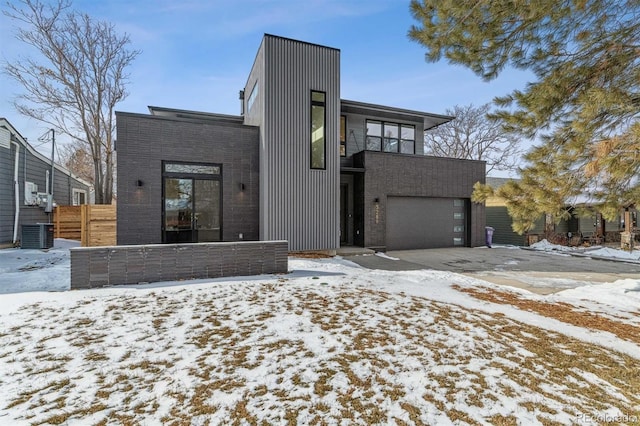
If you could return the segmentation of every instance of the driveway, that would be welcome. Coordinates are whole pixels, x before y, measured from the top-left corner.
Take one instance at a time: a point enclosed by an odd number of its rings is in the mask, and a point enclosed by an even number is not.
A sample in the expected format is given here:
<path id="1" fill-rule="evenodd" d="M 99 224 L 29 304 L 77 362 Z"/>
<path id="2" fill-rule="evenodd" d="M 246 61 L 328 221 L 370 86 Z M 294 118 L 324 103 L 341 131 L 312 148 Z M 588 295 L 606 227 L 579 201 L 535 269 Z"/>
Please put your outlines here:
<path id="1" fill-rule="evenodd" d="M 547 294 L 592 283 L 612 282 L 619 279 L 640 277 L 640 264 L 590 258 L 586 256 L 577 256 L 564 253 L 545 252 L 514 248 L 497 247 L 492 249 L 484 248 L 453 248 L 418 250 L 391 251 L 386 253 L 387 258 L 376 255 L 347 256 L 349 260 L 371 269 L 404 270 L 430 269 L 456 272 L 498 284 L 523 288 L 541 294 Z"/>

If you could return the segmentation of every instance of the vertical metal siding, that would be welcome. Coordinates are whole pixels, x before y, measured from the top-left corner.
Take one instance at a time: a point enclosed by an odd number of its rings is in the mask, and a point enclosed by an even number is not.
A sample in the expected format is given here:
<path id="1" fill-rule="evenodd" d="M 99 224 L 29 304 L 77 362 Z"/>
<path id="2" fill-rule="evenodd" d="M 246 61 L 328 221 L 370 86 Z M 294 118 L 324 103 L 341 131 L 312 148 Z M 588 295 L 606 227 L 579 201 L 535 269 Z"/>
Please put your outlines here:
<path id="1" fill-rule="evenodd" d="M 261 210 L 265 211 L 261 225 L 261 232 L 264 239 L 288 239 L 290 250 L 317 250 L 334 249 L 339 246 L 339 153 L 338 148 L 340 83 L 339 74 L 339 50 L 266 35 L 263 43 L 265 68 L 264 81 L 264 143 L 261 154 L 261 184 L 264 197 L 261 201 Z M 326 170 L 314 170 L 310 168 L 310 90 L 317 90 L 326 92 Z"/>

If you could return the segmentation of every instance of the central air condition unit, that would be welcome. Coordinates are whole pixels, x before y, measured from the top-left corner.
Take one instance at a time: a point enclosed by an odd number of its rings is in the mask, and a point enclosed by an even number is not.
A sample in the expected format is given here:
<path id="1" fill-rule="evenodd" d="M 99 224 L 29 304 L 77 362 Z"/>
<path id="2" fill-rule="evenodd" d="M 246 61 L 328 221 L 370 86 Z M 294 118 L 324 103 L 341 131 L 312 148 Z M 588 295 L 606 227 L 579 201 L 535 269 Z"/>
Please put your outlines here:
<path id="1" fill-rule="evenodd" d="M 23 249 L 45 249 L 52 248 L 54 244 L 54 225 L 50 223 L 40 223 L 36 224 L 22 224 L 21 247 Z"/>

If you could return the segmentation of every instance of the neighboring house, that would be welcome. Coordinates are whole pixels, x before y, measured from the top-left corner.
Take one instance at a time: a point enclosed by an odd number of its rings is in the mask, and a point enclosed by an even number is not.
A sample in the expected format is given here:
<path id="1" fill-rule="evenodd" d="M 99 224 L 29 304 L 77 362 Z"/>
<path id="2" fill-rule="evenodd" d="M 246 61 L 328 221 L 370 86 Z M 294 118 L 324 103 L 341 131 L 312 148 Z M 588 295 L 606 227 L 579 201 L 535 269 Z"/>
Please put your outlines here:
<path id="1" fill-rule="evenodd" d="M 470 202 L 474 182 L 485 180 L 485 162 L 424 156 L 423 131 L 449 121 L 453 117 L 340 99 L 340 50 L 265 34 L 244 89 L 240 93 L 242 108 L 239 117 L 150 106 L 150 115 L 117 112 L 118 188 L 117 218 L 118 244 L 254 240 L 288 240 L 290 250 L 334 250 L 343 245 L 354 245 L 382 250 L 484 245 L 484 205 Z"/>
<path id="2" fill-rule="evenodd" d="M 576 206 L 567 207 L 570 217 L 557 223 L 550 223 L 549 228 L 554 233 L 573 238 L 573 242 L 583 240 L 587 242 L 600 241 L 602 236 L 607 241 L 620 241 L 620 234 L 624 229 L 622 215 L 615 221 L 606 221 L 598 211 L 596 206 L 584 202 Z M 514 233 L 511 226 L 512 220 L 508 213 L 505 201 L 499 197 L 490 197 L 486 202 L 486 223 L 495 229 L 493 236 L 493 243 L 500 244 L 527 245 L 527 236 Z M 528 234 L 533 235 L 539 235 L 541 239 L 545 233 L 545 217 L 541 217 L 536 223 L 534 227 Z M 485 182 L 495 190 L 505 184 L 511 178 L 503 178 L 487 177 Z"/>
<path id="3" fill-rule="evenodd" d="M 56 205 L 69 205 L 84 204 L 88 202 L 91 188 L 89 184 L 74 176 L 66 169 L 56 164 L 52 171 L 51 160 L 47 158 L 34 149 L 6 119 L 0 117 L 0 245 L 15 244 L 20 238 L 20 228 L 22 224 L 47 223 L 51 221 L 51 206 Z M 47 202 L 51 192 L 51 177 L 53 173 L 53 191 L 52 203 Z"/>
<path id="4" fill-rule="evenodd" d="M 521 246 L 527 246 L 527 236 L 519 234 L 513 231 L 512 224 L 512 219 L 508 212 L 506 205 L 505 200 L 496 196 L 494 196 L 487 199 L 485 203 L 486 209 L 486 225 L 494 228 L 492 240 L 493 244 L 503 244 Z M 486 184 L 496 190 L 512 179 L 508 178 L 486 177 Z M 530 232 L 532 234 L 540 234 L 544 233 L 544 218 L 540 218 Z"/>

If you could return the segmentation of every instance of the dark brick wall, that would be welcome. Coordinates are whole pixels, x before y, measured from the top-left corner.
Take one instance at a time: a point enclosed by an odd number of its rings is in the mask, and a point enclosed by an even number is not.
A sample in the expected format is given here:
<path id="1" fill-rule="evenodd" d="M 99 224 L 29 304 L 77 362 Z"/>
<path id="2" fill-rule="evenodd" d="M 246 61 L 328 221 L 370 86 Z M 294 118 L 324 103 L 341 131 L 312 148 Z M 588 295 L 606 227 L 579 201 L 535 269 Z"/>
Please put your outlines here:
<path id="1" fill-rule="evenodd" d="M 222 223 L 222 241 L 237 241 L 241 232 L 244 240 L 259 240 L 259 137 L 258 128 L 237 123 L 211 120 L 197 121 L 128 113 L 116 113 L 117 123 L 117 244 L 150 244 L 162 242 L 162 161 L 180 161 L 222 164 L 222 194 L 223 200 Z M 138 179 L 144 183 L 142 187 L 135 186 Z M 239 190 L 242 182 L 245 186 L 245 191 Z"/>
<path id="2" fill-rule="evenodd" d="M 362 209 L 355 212 L 357 218 L 361 218 L 361 224 L 356 223 L 356 229 L 359 225 L 364 231 L 363 246 L 385 248 L 386 244 L 386 196 L 397 196 L 461 198 L 469 199 L 473 191 L 473 186 L 477 181 L 485 183 L 485 162 L 479 161 L 426 156 L 416 156 L 364 151 L 354 155 L 354 164 L 365 168 L 361 195 L 362 205 L 355 207 Z M 469 243 L 471 247 L 484 245 L 485 209 L 483 204 L 470 203 Z M 376 223 L 375 198 L 379 198 L 378 223 Z"/>
<path id="3" fill-rule="evenodd" d="M 71 289 L 84 289 L 116 285 L 133 284 L 192 279 L 283 273 L 288 272 L 288 241 L 262 241 L 254 242 L 175 244 L 101 247 L 80 247 L 71 249 Z"/>

